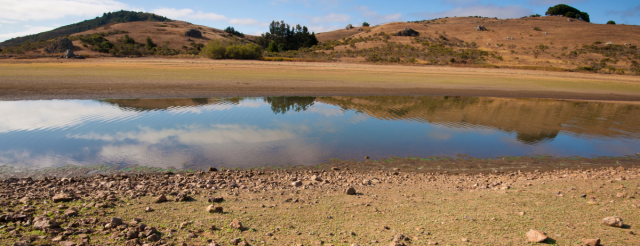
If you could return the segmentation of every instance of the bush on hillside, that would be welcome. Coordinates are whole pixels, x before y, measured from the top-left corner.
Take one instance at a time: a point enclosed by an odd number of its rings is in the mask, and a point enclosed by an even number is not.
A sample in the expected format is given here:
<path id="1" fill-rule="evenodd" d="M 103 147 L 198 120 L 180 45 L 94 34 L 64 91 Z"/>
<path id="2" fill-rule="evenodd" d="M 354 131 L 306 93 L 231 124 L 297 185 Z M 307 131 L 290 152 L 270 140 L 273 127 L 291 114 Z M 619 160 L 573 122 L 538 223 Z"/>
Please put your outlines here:
<path id="1" fill-rule="evenodd" d="M 230 27 L 225 28 L 224 31 L 235 36 L 242 37 L 244 37 L 244 34 L 234 29 L 236 28 L 232 27 L 228 26 Z"/>
<path id="2" fill-rule="evenodd" d="M 248 43 L 250 44 L 243 44 L 236 41 L 220 40 L 212 40 L 207 43 L 202 50 L 202 55 L 209 58 L 214 59 L 258 59 L 262 57 L 262 49 L 259 45 Z"/>
<path id="3" fill-rule="evenodd" d="M 371 25 L 367 22 L 365 22 L 361 25 L 364 27 L 368 27 Z"/>
<path id="4" fill-rule="evenodd" d="M 612 20 L 611 20 L 606 23 L 607 24 L 616 25 L 616 22 Z"/>
<path id="5" fill-rule="evenodd" d="M 157 47 L 157 43 L 156 45 L 149 36 L 148 38 L 147 36 L 146 41 L 145 49 L 150 50 L 151 50 L 156 47 Z"/>
<path id="6" fill-rule="evenodd" d="M 568 17 L 573 18 L 581 19 L 587 22 L 591 22 L 588 13 L 584 12 L 582 12 L 575 8 L 565 4 L 559 4 L 552 7 L 549 7 L 547 12 L 544 14 L 549 15 L 559 15 Z"/>

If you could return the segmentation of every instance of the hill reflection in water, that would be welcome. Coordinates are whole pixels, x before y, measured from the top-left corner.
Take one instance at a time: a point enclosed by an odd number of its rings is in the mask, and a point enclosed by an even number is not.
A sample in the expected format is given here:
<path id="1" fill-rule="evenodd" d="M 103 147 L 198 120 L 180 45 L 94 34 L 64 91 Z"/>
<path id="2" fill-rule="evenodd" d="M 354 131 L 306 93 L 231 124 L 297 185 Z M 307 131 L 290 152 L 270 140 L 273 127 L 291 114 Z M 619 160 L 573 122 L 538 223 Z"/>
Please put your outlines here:
<path id="1" fill-rule="evenodd" d="M 333 97 L 192 98 L 164 99 L 120 99 L 96 101 L 78 100 L 0 102 L 0 164 L 33 167 L 47 167 L 67 164 L 82 165 L 106 164 L 124 166 L 134 164 L 157 167 L 181 167 L 204 168 L 211 166 L 241 167 L 319 164 L 332 158 L 359 159 L 365 155 L 377 158 L 396 156 L 448 156 L 464 154 L 476 157 L 491 157 L 505 155 L 533 155 L 578 156 L 605 155 L 617 156 L 636 154 L 640 148 L 640 104 L 621 102 L 566 101 L 562 100 L 466 97 L 406 96 L 379 96 L 345 97 Z"/>

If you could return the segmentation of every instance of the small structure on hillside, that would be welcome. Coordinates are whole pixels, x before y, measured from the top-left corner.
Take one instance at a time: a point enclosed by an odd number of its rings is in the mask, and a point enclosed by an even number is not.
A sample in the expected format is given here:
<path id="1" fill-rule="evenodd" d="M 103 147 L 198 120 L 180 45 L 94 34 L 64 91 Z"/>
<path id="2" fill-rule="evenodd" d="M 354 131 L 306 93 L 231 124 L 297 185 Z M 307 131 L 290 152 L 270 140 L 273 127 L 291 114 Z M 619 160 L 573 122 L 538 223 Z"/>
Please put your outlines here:
<path id="1" fill-rule="evenodd" d="M 477 25 L 479 26 L 476 26 L 475 30 L 478 31 L 488 31 L 488 30 L 485 26 L 481 25 Z"/>
<path id="2" fill-rule="evenodd" d="M 185 32 L 184 36 L 198 38 L 202 38 L 202 32 L 196 29 L 189 29 L 189 30 Z"/>
<path id="3" fill-rule="evenodd" d="M 419 36 L 419 32 L 416 31 L 410 28 L 406 28 L 402 30 L 397 32 L 396 35 L 399 36 L 410 36 L 412 37 Z"/>
<path id="4" fill-rule="evenodd" d="M 574 20 L 575 19 L 569 18 L 568 17 L 568 22 L 573 22 Z"/>
<path id="5" fill-rule="evenodd" d="M 71 49 L 73 49 L 73 45 L 71 41 L 67 38 L 61 38 L 45 48 L 44 51 L 48 53 L 61 53 Z"/>
<path id="6" fill-rule="evenodd" d="M 363 31 L 363 30 L 361 27 L 356 30 L 359 32 Z"/>
<path id="7" fill-rule="evenodd" d="M 345 29 L 348 30 L 353 29 L 353 26 L 350 24 L 348 24 Z"/>

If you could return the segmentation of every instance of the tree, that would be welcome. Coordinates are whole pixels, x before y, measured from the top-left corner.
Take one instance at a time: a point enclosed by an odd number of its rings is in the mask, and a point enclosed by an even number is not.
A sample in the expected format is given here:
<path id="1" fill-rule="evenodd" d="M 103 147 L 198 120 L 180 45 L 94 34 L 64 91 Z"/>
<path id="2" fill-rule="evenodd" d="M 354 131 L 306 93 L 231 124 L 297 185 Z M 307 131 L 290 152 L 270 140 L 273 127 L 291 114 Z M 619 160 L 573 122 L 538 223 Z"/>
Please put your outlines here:
<path id="1" fill-rule="evenodd" d="M 581 19 L 587 22 L 591 22 L 588 14 L 589 13 L 583 12 L 575 8 L 565 4 L 559 4 L 552 7 L 549 7 L 545 15 L 558 15 Z"/>
<path id="2" fill-rule="evenodd" d="M 616 25 L 616 22 L 612 20 L 611 20 L 606 23 L 607 24 Z"/>
<path id="3" fill-rule="evenodd" d="M 367 22 L 365 22 L 361 25 L 364 27 L 368 27 L 371 25 Z"/>
<path id="4" fill-rule="evenodd" d="M 157 43 L 156 45 L 149 36 L 146 39 L 146 43 L 145 47 L 147 50 L 151 50 L 156 47 L 157 47 Z"/>
<path id="5" fill-rule="evenodd" d="M 291 26 L 283 21 L 273 21 L 269 26 L 269 32 L 267 32 L 257 39 L 257 43 L 263 47 L 267 48 L 271 43 L 275 41 L 280 51 L 295 50 L 311 47 L 319 43 L 314 33 L 309 33 L 308 27 L 299 25 Z"/>

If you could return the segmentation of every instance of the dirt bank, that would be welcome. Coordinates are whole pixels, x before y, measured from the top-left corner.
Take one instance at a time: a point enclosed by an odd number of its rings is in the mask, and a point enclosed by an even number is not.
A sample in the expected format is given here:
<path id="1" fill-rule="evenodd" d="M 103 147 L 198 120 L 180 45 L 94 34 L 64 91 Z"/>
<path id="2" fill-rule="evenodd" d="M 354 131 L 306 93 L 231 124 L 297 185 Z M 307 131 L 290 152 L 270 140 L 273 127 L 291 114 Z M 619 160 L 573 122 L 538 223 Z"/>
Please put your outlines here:
<path id="1" fill-rule="evenodd" d="M 242 61 L 217 61 L 201 59 L 97 59 L 65 60 L 46 59 L 24 60 L 0 60 L 0 100 L 46 99 L 85 99 L 236 96 L 268 96 L 291 95 L 303 96 L 408 95 L 446 95 L 548 98 L 568 99 L 640 101 L 640 78 L 633 76 L 499 69 L 354 64 L 344 63 L 317 63 Z"/>

